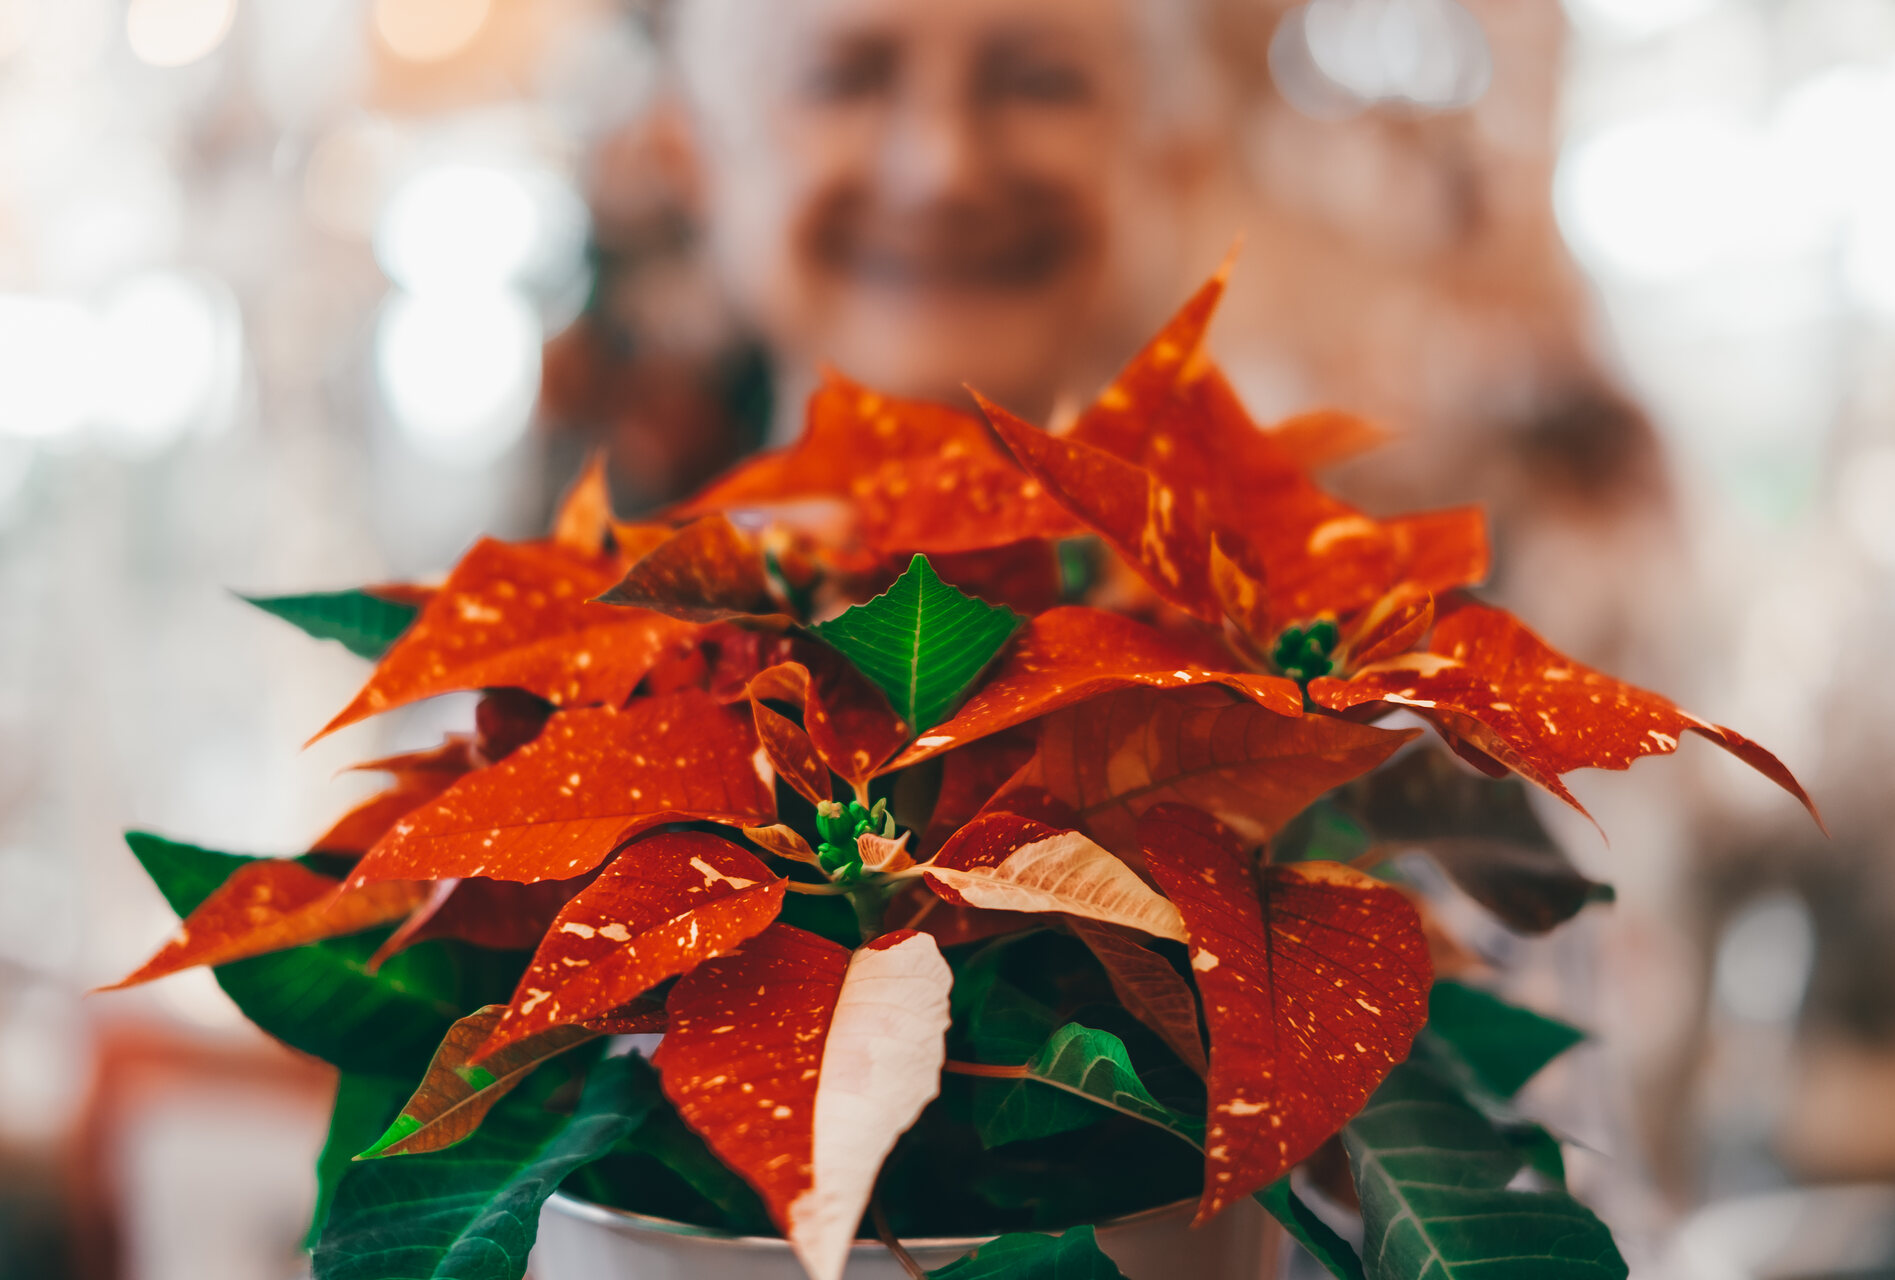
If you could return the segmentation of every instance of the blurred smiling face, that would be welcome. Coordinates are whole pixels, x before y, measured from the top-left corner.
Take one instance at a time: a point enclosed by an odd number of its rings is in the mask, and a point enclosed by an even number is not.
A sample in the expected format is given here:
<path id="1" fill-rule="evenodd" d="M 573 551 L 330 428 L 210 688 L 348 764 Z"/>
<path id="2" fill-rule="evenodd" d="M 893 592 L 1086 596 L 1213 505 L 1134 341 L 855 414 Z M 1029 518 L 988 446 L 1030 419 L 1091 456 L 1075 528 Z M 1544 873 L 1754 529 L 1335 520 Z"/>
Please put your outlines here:
<path id="1" fill-rule="evenodd" d="M 1137 108 L 1143 67 L 1127 0 L 684 0 L 678 45 L 692 106 L 713 249 L 721 276 L 741 311 L 779 353 L 799 363 L 831 362 L 848 374 L 892 393 L 954 400 L 965 381 L 1028 412 L 1042 412 L 1117 313 L 1114 231 L 1139 178 Z"/>

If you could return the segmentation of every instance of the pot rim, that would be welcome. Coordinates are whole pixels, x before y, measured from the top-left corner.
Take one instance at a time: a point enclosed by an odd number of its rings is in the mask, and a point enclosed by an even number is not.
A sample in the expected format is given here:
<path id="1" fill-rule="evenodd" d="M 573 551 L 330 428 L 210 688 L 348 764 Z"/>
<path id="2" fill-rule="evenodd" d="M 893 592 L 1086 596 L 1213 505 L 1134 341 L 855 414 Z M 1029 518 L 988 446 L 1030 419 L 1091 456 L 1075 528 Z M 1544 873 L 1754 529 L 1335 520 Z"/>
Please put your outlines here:
<path id="1" fill-rule="evenodd" d="M 577 1219 L 598 1225 L 619 1234 L 693 1240 L 702 1243 L 754 1250 L 788 1252 L 791 1244 L 785 1238 L 741 1235 L 721 1229 L 678 1222 L 593 1202 L 559 1189 L 546 1202 L 547 1207 Z M 1099 1229 L 1130 1227 L 1194 1212 L 1198 1201 L 1195 1197 L 1086 1224 L 1077 1224 L 1048 1233 L 1057 1235 L 1081 1225 L 1091 1225 Z M 998 1238 L 1003 1232 L 970 1236 L 901 1238 L 903 1246 L 912 1250 L 970 1250 Z M 850 1250 L 880 1250 L 885 1247 L 879 1239 L 856 1238 Z"/>

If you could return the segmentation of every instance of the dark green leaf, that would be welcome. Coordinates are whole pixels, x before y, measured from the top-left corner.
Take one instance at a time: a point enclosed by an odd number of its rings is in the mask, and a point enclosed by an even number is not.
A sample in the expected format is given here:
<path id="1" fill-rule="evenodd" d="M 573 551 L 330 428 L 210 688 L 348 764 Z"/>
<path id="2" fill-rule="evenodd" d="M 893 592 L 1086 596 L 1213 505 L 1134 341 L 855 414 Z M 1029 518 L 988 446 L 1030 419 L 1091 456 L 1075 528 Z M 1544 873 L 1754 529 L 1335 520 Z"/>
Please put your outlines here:
<path id="1" fill-rule="evenodd" d="M 416 1078 L 453 1022 L 467 1009 L 508 996 L 515 973 L 507 973 L 505 955 L 431 941 L 399 953 L 371 974 L 368 964 L 387 931 L 376 931 L 247 959 L 213 969 L 218 982 L 246 1016 L 263 1030 L 296 1048 L 351 1072 Z M 183 916 L 196 907 L 238 867 L 252 860 L 134 831 L 126 841 L 174 910 Z"/>
<path id="2" fill-rule="evenodd" d="M 664 1165 L 720 1212 L 725 1229 L 748 1235 L 775 1234 L 766 1210 L 753 1188 L 714 1156 L 703 1140 L 686 1125 L 669 1104 L 653 1110 L 626 1144 Z"/>
<path id="3" fill-rule="evenodd" d="M 313 1264 L 315 1280 L 520 1280 L 535 1238 L 541 1206 L 565 1177 L 635 1131 L 660 1098 L 656 1074 L 641 1057 L 608 1058 L 594 1065 L 575 1114 L 565 1117 L 547 1109 L 545 1088 L 521 1087 L 500 1104 L 473 1138 L 441 1152 L 354 1164 L 339 1188 Z M 554 1078 L 551 1071 L 538 1073 L 529 1087 Z"/>
<path id="4" fill-rule="evenodd" d="M 1512 928 L 1530 934 L 1543 933 L 1570 918 L 1590 902 L 1611 900 L 1612 889 L 1581 874 L 1536 816 L 1528 800 L 1528 789 L 1518 778 L 1492 779 L 1471 772 L 1437 749 L 1411 753 L 1336 793 L 1339 806 L 1362 821 L 1381 844 L 1419 849 L 1432 859 L 1459 887 Z"/>
<path id="5" fill-rule="evenodd" d="M 1007 1082 L 977 1097 L 975 1118 L 984 1147 L 1060 1133 L 1087 1123 L 1091 1108 L 1103 1107 L 1170 1131 L 1194 1145 L 1202 1145 L 1203 1123 L 1158 1103 L 1138 1077 L 1123 1043 L 1110 1033 L 1070 1023 L 1058 1029 L 1026 1065 L 1030 1078 Z"/>
<path id="6" fill-rule="evenodd" d="M 1123 1280 L 1123 1275 L 1109 1257 L 1099 1249 L 1092 1226 L 1074 1227 L 1058 1237 L 1033 1234 L 1008 1234 L 981 1246 L 957 1261 L 927 1274 L 935 1280 Z"/>
<path id="7" fill-rule="evenodd" d="M 1338 1280 L 1365 1280 L 1362 1262 L 1352 1246 L 1339 1235 L 1296 1194 L 1287 1175 L 1254 1195 L 1255 1199 L 1266 1208 L 1304 1249 Z"/>
<path id="8" fill-rule="evenodd" d="M 1542 1125 L 1529 1121 L 1496 1124 L 1501 1135 L 1521 1158 L 1526 1168 L 1531 1169 L 1553 1187 L 1564 1188 L 1566 1184 L 1563 1153 L 1559 1141 Z"/>
<path id="9" fill-rule="evenodd" d="M 1563 1190 L 1508 1189 L 1523 1164 L 1520 1155 L 1487 1117 L 1456 1092 L 1415 1065 L 1398 1066 L 1343 1134 L 1365 1220 L 1364 1262 L 1369 1280 L 1621 1280 L 1628 1271 L 1607 1229 L 1592 1212 Z"/>
<path id="10" fill-rule="evenodd" d="M 415 606 L 383 600 L 358 589 L 345 591 L 266 597 L 241 596 L 249 603 L 287 621 L 316 638 L 336 640 L 357 655 L 372 660 L 379 659 L 413 621 L 419 611 Z"/>
<path id="11" fill-rule="evenodd" d="M 1024 621 L 1010 609 L 974 599 L 942 581 L 924 556 L 915 555 L 909 567 L 885 593 L 811 629 L 842 654 L 886 695 L 914 734 L 943 721 Z"/>
<path id="12" fill-rule="evenodd" d="M 340 1074 L 327 1137 L 316 1165 L 317 1196 L 304 1248 L 313 1248 L 323 1226 L 337 1185 L 346 1173 L 355 1153 L 381 1133 L 396 1115 L 411 1091 L 411 1082 L 403 1077 L 364 1075 L 345 1072 Z"/>
<path id="13" fill-rule="evenodd" d="M 1428 1031 L 1446 1043 L 1473 1074 L 1478 1084 L 1501 1098 L 1509 1098 L 1550 1061 L 1585 1038 L 1584 1033 L 1567 1024 L 1511 1004 L 1482 990 L 1444 979 L 1435 983 L 1430 996 Z"/>

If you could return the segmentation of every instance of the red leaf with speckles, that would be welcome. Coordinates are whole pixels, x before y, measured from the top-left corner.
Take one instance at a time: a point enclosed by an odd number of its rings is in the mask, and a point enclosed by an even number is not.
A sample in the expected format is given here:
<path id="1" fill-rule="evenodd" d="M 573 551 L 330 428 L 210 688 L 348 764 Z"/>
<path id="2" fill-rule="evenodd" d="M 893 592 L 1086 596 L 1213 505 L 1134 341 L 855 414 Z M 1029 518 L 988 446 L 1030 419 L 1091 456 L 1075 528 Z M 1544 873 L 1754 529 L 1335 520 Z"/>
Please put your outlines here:
<path id="1" fill-rule="evenodd" d="M 855 952 L 779 922 L 723 958 L 708 961 L 681 979 L 668 997 L 669 1028 L 654 1057 L 667 1095 L 717 1155 L 756 1189 L 813 1280 L 838 1280 L 886 1152 L 938 1092 L 952 975 L 932 938 L 909 931 L 886 934 Z"/>
<path id="2" fill-rule="evenodd" d="M 1375 432 L 1345 415 L 1307 415 L 1274 432 L 1259 428 L 1202 347 L 1204 332 L 1223 290 L 1225 272 L 1219 271 L 1126 367 L 1065 437 L 1050 437 L 982 400 L 996 431 L 1049 492 L 1115 547 L 1162 598 L 1209 622 L 1217 619 L 1221 606 L 1211 570 L 1210 538 L 1221 534 L 1225 550 L 1265 587 L 1240 622 L 1263 644 L 1289 622 L 1359 610 L 1405 579 L 1436 591 L 1480 581 L 1488 569 L 1485 529 L 1478 512 L 1467 509 L 1377 521 L 1323 492 L 1306 473 L 1311 461 L 1346 455 Z M 1318 439 L 1324 429 L 1338 433 L 1331 454 Z"/>
<path id="3" fill-rule="evenodd" d="M 1198 522 L 1187 495 L 1153 473 L 1105 451 L 1072 438 L 1052 436 L 976 394 L 991 423 L 1025 469 L 1074 514 L 1112 546 L 1160 597 L 1204 621 L 1215 621 L 1220 614 L 1208 577 L 1208 530 Z"/>
<path id="4" fill-rule="evenodd" d="M 112 989 L 134 986 L 195 966 L 217 965 L 366 930 L 404 917 L 427 897 L 428 885 L 392 880 L 350 889 L 293 859 L 261 859 L 242 866 L 183 920 L 177 934 L 152 959 Z"/>
<path id="5" fill-rule="evenodd" d="M 401 817 L 437 798 L 464 775 L 483 764 L 471 738 L 451 737 L 439 747 L 369 761 L 352 767 L 357 771 L 386 771 L 394 778 L 390 786 L 353 807 L 311 844 L 311 851 L 358 856 L 372 847 Z"/>
<path id="6" fill-rule="evenodd" d="M 774 818 L 773 778 L 747 713 L 720 705 L 701 690 L 686 689 L 619 708 L 603 707 L 556 713 L 540 736 L 500 763 L 465 778 L 434 803 L 398 823 L 357 865 L 351 883 L 385 879 L 434 879 L 477 876 L 526 882 L 572 878 L 598 865 L 619 843 L 641 830 L 673 821 L 712 820 L 741 827 Z"/>
<path id="7" fill-rule="evenodd" d="M 1379 701 L 1407 707 L 1433 722 L 1453 744 L 1465 744 L 1580 807 L 1558 780 L 1559 775 L 1587 767 L 1621 770 L 1643 756 L 1673 753 L 1687 731 L 1710 739 L 1781 786 L 1817 816 L 1812 800 L 1773 754 L 1731 730 L 1693 716 L 1666 699 L 1565 658 L 1505 611 L 1462 601 L 1441 611 L 1425 654 L 1410 654 L 1358 672 L 1346 681 L 1326 678 L 1310 682 L 1310 698 L 1337 711 Z"/>
<path id="8" fill-rule="evenodd" d="M 595 881 L 566 904 L 540 944 L 500 1023 L 473 1056 L 477 1063 L 511 1044 L 554 1027 L 601 1017 L 639 997 L 664 980 L 686 972 L 759 933 L 778 916 L 785 886 L 755 855 L 723 838 L 700 832 L 661 832 L 646 836 L 624 849 Z"/>
<path id="9" fill-rule="evenodd" d="M 1137 828 L 1149 871 L 1183 914 L 1190 936 L 1191 960 L 1210 1032 L 1206 1185 L 1197 1218 L 1200 1222 L 1281 1176 L 1314 1151 L 1362 1108 L 1377 1085 L 1406 1054 L 1425 1020 L 1432 973 L 1427 942 L 1413 906 L 1398 891 L 1333 862 L 1263 867 L 1254 877 L 1231 832 L 1199 810 L 1166 805 L 1147 814 Z"/>
<path id="10" fill-rule="evenodd" d="M 998 448 L 979 419 L 943 405 L 885 397 L 831 373 L 810 401 L 805 433 L 791 447 L 747 462 L 676 510 L 674 516 L 738 509 L 770 509 L 791 518 L 790 508 L 817 506 L 826 500 L 847 512 L 855 537 L 885 555 L 940 554 L 983 550 L 1025 540 L 1066 536 L 1080 531 L 1071 518 Z"/>
<path id="11" fill-rule="evenodd" d="M 1099 695 L 1138 686 L 1165 689 L 1204 684 L 1224 685 L 1277 715 L 1297 718 L 1303 711 L 1302 693 L 1293 680 L 1241 671 L 1234 657 L 1219 655 L 1201 642 L 1163 632 L 1120 615 L 1075 605 L 1052 610 L 1033 619 L 953 718 L 929 731 L 887 767 L 892 771 Z"/>
<path id="12" fill-rule="evenodd" d="M 1042 788 L 1076 810 L 1091 834 L 1120 854 L 1136 854 L 1135 822 L 1149 808 L 1165 802 L 1185 803 L 1217 815 L 1253 843 L 1266 839 L 1321 794 L 1374 768 L 1419 731 L 1389 731 L 1322 716 L 1284 717 L 1216 688 L 1165 690 L 1133 689 L 1090 700 L 1049 716 L 1042 723 L 1038 753 L 1008 789 Z"/>
<path id="13" fill-rule="evenodd" d="M 365 688 L 317 737 L 390 709 L 444 693 L 501 686 L 522 689 L 557 705 L 622 704 L 658 659 L 687 647 L 697 631 L 691 624 L 650 612 L 594 604 L 591 599 L 612 585 L 616 573 L 609 562 L 582 561 L 542 543 L 510 544 L 484 539 L 468 552 L 407 631 L 383 657 Z"/>
<path id="14" fill-rule="evenodd" d="M 791 620 L 780 612 L 772 591 L 761 546 L 720 513 L 694 520 L 645 554 L 618 583 L 600 598 L 603 603 L 639 608 L 698 623 L 736 619 L 787 626 Z"/>
<path id="15" fill-rule="evenodd" d="M 432 938 L 451 938 L 491 950 L 518 951 L 531 949 L 539 943 L 565 904 L 593 878 L 588 875 L 567 879 L 523 883 L 474 877 L 433 881 L 426 901 L 379 947 L 370 964 L 377 966 L 401 950 Z"/>
<path id="16" fill-rule="evenodd" d="M 821 762 L 856 788 L 864 787 L 886 760 L 907 741 L 906 726 L 890 707 L 886 697 L 837 654 L 811 646 L 799 646 L 796 651 L 802 661 L 781 662 L 754 676 L 747 689 L 752 702 L 781 701 L 803 709 L 803 730 Z"/>

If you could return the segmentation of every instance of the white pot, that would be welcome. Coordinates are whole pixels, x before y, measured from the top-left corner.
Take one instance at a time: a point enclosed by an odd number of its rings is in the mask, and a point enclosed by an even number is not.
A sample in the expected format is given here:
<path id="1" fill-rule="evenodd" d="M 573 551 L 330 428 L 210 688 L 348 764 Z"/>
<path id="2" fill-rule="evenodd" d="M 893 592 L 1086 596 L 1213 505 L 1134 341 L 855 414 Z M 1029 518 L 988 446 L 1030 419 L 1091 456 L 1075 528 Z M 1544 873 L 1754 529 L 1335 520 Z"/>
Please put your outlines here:
<path id="1" fill-rule="evenodd" d="M 785 1241 L 779 1238 L 745 1237 L 604 1207 L 559 1192 L 546 1202 L 530 1272 L 535 1280 L 807 1280 Z M 1189 1228 L 1195 1202 L 1162 1207 L 1098 1224 L 1097 1241 L 1130 1280 L 1264 1280 L 1274 1276 L 1279 1233 L 1261 1207 L 1246 1199 L 1198 1231 Z M 844 1280 L 907 1280 L 907 1272 L 881 1244 L 858 1239 L 852 1250 Z M 943 1267 L 985 1241 L 986 1237 L 913 1239 L 902 1242 L 925 1269 Z"/>

